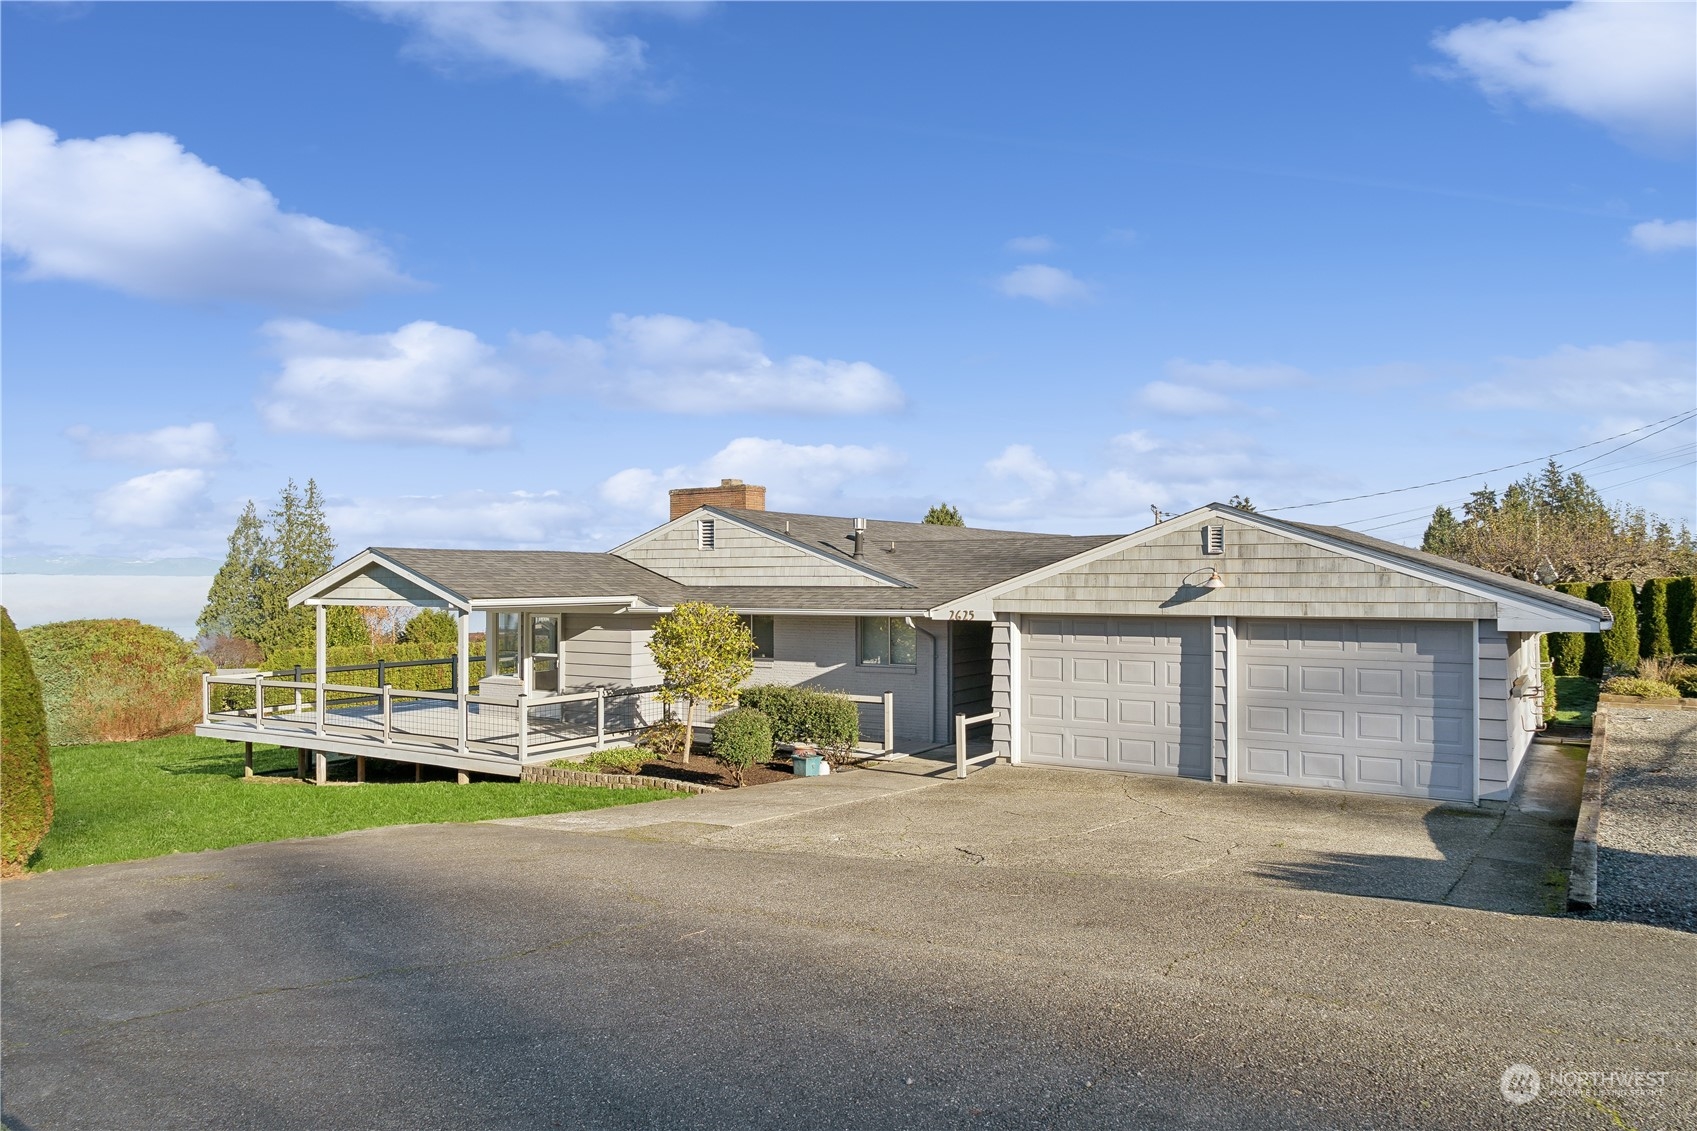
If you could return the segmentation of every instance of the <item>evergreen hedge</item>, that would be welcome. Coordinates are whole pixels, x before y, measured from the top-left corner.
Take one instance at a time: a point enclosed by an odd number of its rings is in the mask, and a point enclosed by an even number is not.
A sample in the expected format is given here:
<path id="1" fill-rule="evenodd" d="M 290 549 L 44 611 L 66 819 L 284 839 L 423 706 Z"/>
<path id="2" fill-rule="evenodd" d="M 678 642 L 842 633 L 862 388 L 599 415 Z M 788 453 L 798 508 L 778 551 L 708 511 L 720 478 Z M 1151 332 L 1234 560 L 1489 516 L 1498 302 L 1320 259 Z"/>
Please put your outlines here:
<path id="1" fill-rule="evenodd" d="M 1556 679 L 1551 656 L 1550 639 L 1553 634 L 1540 634 L 1540 679 L 1543 690 L 1543 720 L 1547 723 L 1553 719 L 1558 708 Z"/>
<path id="2" fill-rule="evenodd" d="M 771 758 L 774 746 L 771 722 L 764 713 L 754 708 L 739 707 L 723 713 L 715 722 L 712 733 L 711 750 L 714 757 L 727 767 L 733 779 L 740 785 L 747 767 Z"/>
<path id="3" fill-rule="evenodd" d="M 758 685 L 740 690 L 738 701 L 741 706 L 762 711 L 769 718 L 774 743 L 805 743 L 828 749 L 849 749 L 859 741 L 859 717 L 856 705 L 844 695 L 807 688 L 778 685 Z"/>
<path id="4" fill-rule="evenodd" d="M 434 643 L 399 643 L 386 645 L 371 645 L 328 648 L 326 652 L 327 666 L 332 667 L 367 663 L 374 666 L 360 671 L 333 673 L 328 682 L 357 686 L 378 687 L 376 661 L 394 661 L 447 658 L 455 655 L 455 645 Z M 452 666 L 447 664 L 412 666 L 385 670 L 385 679 L 393 688 L 405 690 L 447 690 L 452 680 Z M 279 648 L 268 655 L 267 666 L 273 672 L 291 671 L 298 665 L 305 680 L 314 678 L 316 670 L 315 648 Z M 475 658 L 470 666 L 472 684 L 481 680 L 485 664 Z"/>
<path id="5" fill-rule="evenodd" d="M 1559 676 L 1575 676 L 1580 674 L 1586 649 L 1586 634 L 1581 633 L 1559 632 L 1548 634 L 1550 658 L 1554 673 Z M 1557 591 L 1583 599 L 1587 598 L 1589 586 L 1582 582 L 1569 582 L 1553 586 Z"/>
<path id="6" fill-rule="evenodd" d="M 1635 672 L 1640 657 L 1635 595 L 1630 580 L 1596 582 L 1590 588 L 1587 599 L 1609 608 L 1614 618 L 1613 627 L 1598 634 L 1588 634 L 1582 673 L 1591 678 L 1600 678 L 1609 672 Z"/>
<path id="7" fill-rule="evenodd" d="M 1664 657 L 1672 654 L 1672 639 L 1669 627 L 1668 612 L 1668 587 L 1670 578 L 1653 578 L 1644 582 L 1639 595 L 1639 611 L 1640 653 L 1642 657 Z"/>
<path id="8" fill-rule="evenodd" d="M 58 746 L 161 737 L 186 731 L 200 717 L 201 677 L 213 665 L 189 643 L 171 631 L 131 619 L 94 619 L 51 623 L 23 630 L 21 635 L 41 685 L 50 744 Z"/>
<path id="9" fill-rule="evenodd" d="M 41 688 L 23 639 L 7 611 L 0 607 L 0 874 L 14 875 L 24 869 L 51 826 L 54 804 L 47 721 Z"/>
<path id="10" fill-rule="evenodd" d="M 1682 576 L 1667 580 L 1667 613 L 1671 650 L 1673 654 L 1682 655 L 1697 653 L 1697 576 Z"/>

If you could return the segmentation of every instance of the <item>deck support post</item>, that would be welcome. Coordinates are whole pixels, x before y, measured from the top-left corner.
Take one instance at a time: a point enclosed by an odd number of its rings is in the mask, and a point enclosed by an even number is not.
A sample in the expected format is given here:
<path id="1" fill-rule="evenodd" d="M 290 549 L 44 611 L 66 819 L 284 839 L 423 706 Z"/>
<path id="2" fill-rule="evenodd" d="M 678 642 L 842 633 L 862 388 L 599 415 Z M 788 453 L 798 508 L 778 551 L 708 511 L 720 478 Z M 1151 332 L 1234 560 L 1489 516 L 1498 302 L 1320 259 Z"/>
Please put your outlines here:
<path id="1" fill-rule="evenodd" d="M 460 785 L 468 785 L 470 782 L 469 774 L 463 770 L 458 770 L 456 773 L 456 783 Z"/>
<path id="2" fill-rule="evenodd" d="M 596 691 L 596 737 L 595 750 L 605 749 L 606 713 L 606 690 L 604 686 L 597 686 Z"/>
<path id="3" fill-rule="evenodd" d="M 306 780 L 307 776 L 307 751 L 303 748 L 297 748 L 297 777 L 301 780 Z"/>
<path id="4" fill-rule="evenodd" d="M 327 784 L 328 758 L 327 754 L 322 750 L 314 752 L 315 763 L 314 770 L 314 781 L 316 785 L 322 786 Z"/>
<path id="5" fill-rule="evenodd" d="M 366 758 L 363 754 L 356 757 L 356 781 L 362 784 L 366 782 Z"/>
<path id="6" fill-rule="evenodd" d="M 321 735 L 325 733 L 325 720 L 328 708 L 325 692 L 325 685 L 327 681 L 327 614 L 325 605 L 319 603 L 315 608 L 315 692 L 316 696 L 315 731 Z"/>
<path id="7" fill-rule="evenodd" d="M 457 610 L 457 649 L 455 659 L 455 670 L 458 720 L 458 751 L 463 754 L 467 752 L 469 735 L 469 689 L 470 683 L 469 628 L 470 610 Z"/>
<path id="8" fill-rule="evenodd" d="M 893 752 L 895 746 L 894 737 L 894 691 L 886 690 L 883 694 L 883 736 L 883 752 L 887 754 Z"/>
<path id="9" fill-rule="evenodd" d="M 422 771 L 423 767 L 422 763 L 415 763 L 415 783 L 419 783 L 422 782 Z"/>
<path id="10" fill-rule="evenodd" d="M 250 778 L 254 777 L 254 766 L 253 743 L 247 740 L 244 744 L 244 778 Z"/>

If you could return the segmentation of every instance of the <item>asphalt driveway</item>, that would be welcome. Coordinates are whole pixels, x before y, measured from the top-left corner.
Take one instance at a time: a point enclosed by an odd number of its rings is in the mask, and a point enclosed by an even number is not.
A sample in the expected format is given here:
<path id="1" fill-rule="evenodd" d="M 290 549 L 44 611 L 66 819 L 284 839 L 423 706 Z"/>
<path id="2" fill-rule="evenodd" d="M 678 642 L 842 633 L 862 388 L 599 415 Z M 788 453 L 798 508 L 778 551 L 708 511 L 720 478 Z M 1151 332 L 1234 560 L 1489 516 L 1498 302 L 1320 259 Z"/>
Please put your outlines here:
<path id="1" fill-rule="evenodd" d="M 38 876 L 4 886 L 5 1122 L 16 1129 L 106 1128 L 823 1127 L 1689 1127 L 1697 1107 L 1696 936 L 1638 925 L 1512 915 L 1335 894 L 1288 883 L 1198 884 L 1191 875 L 1099 874 L 733 845 L 762 821 L 719 828 L 679 821 L 579 832 L 510 824 L 392 828 Z M 1547 1083 L 1530 1105 L 1506 1104 L 1498 1079 L 1515 1062 L 1536 1066 Z M 1627 1096 L 1564 1073 L 1650 1072 L 1650 1084 Z"/>

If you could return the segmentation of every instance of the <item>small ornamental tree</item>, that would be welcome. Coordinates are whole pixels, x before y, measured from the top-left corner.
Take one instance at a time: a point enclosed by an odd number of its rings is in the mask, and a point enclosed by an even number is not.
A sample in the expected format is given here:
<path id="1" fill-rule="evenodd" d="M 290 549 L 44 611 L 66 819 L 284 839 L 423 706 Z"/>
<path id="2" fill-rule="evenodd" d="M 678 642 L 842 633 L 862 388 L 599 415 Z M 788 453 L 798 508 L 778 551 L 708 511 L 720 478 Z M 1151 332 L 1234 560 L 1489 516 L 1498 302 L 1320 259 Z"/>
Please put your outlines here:
<path id="1" fill-rule="evenodd" d="M 965 523 L 958 509 L 947 503 L 938 503 L 930 508 L 922 520 L 924 524 L 955 527 L 964 527 Z"/>
<path id="2" fill-rule="evenodd" d="M 458 637 L 458 626 L 455 617 L 448 611 L 428 608 L 418 611 L 406 624 L 401 635 L 402 642 L 410 644 L 456 644 Z"/>
<path id="3" fill-rule="evenodd" d="M 1673 650 L 1668 614 L 1668 590 L 1670 578 L 1652 578 L 1645 582 L 1640 592 L 1639 607 L 1640 655 L 1649 659 L 1670 656 Z"/>
<path id="4" fill-rule="evenodd" d="M 657 621 L 648 647 L 664 679 L 658 696 L 668 708 L 680 700 L 685 701 L 683 761 L 688 763 L 697 705 L 704 704 L 712 711 L 735 704 L 739 686 L 753 674 L 755 642 L 748 624 L 733 610 L 703 602 L 684 602 Z"/>
<path id="5" fill-rule="evenodd" d="M 0 607 L 0 875 L 21 873 L 51 826 L 54 804 L 46 718 L 40 686 L 23 640 L 8 613 Z"/>

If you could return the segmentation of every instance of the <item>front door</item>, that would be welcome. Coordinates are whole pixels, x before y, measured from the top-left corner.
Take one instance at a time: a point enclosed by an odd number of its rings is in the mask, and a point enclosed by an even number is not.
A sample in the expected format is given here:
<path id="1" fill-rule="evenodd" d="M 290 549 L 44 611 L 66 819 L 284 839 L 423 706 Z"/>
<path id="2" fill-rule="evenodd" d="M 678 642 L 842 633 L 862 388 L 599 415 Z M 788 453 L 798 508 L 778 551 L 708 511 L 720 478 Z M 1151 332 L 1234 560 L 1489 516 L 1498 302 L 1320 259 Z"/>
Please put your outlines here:
<path id="1" fill-rule="evenodd" d="M 556 614 L 531 614 L 528 657 L 531 679 L 529 691 L 539 694 L 553 694 L 559 690 L 559 666 L 560 616 Z"/>

